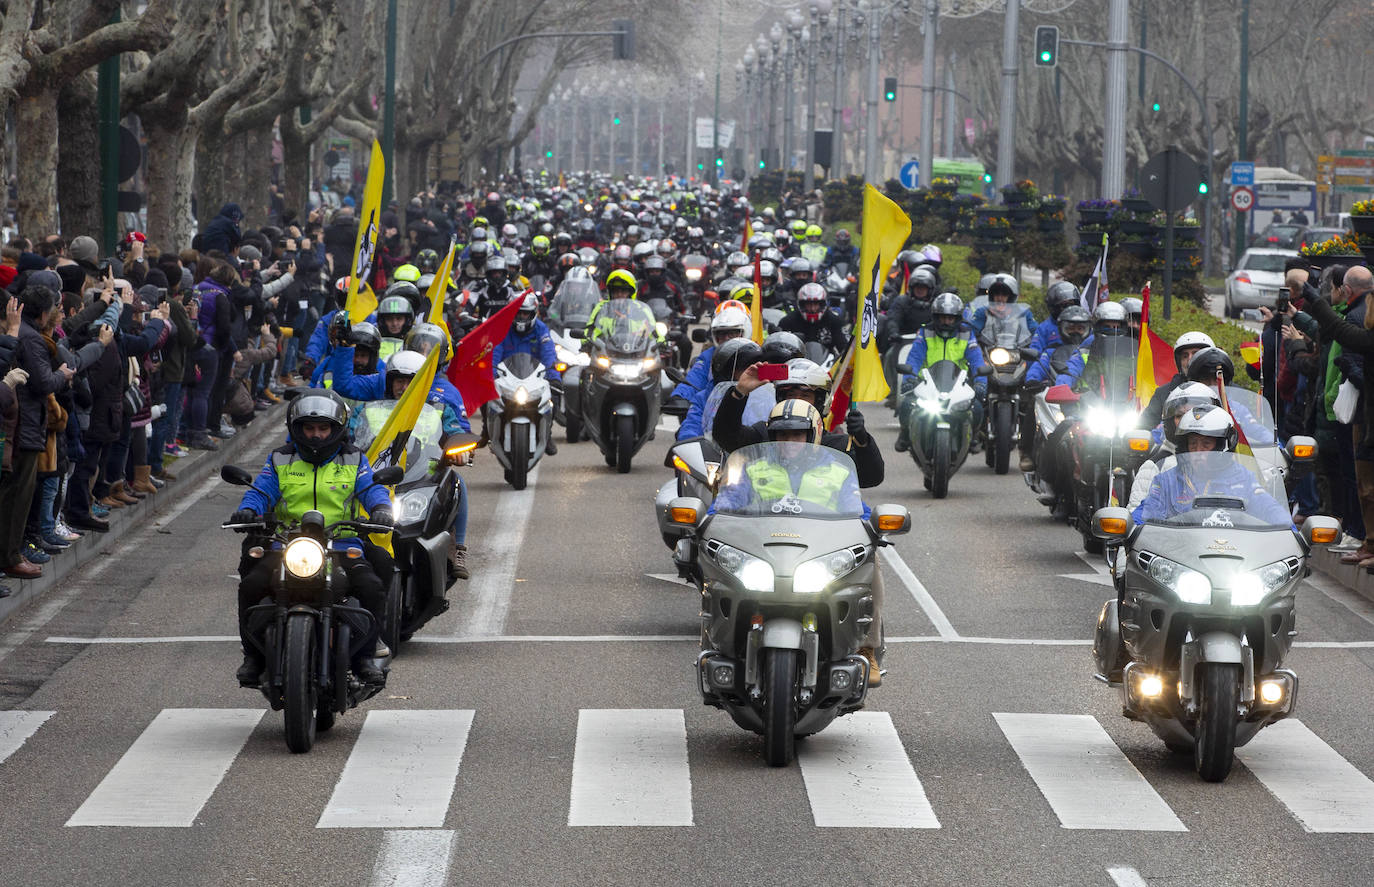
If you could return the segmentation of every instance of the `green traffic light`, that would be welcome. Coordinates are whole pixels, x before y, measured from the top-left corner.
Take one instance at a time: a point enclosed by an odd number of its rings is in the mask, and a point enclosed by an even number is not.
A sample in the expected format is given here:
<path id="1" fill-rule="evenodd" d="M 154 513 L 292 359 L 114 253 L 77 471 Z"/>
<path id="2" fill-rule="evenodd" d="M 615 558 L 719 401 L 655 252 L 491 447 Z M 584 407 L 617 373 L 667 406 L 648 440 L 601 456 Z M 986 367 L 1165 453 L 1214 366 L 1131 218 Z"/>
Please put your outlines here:
<path id="1" fill-rule="evenodd" d="M 553 151 L 549 150 L 546 150 L 545 155 L 545 157 L 551 159 L 554 155 L 553 156 Z"/>
<path id="2" fill-rule="evenodd" d="M 1152 111 L 1157 112 L 1161 111 L 1161 104 L 1158 102 L 1154 102 L 1152 105 Z"/>
<path id="3" fill-rule="evenodd" d="M 760 160 L 758 163 L 758 167 L 761 169 L 765 169 L 766 168 L 766 164 L 764 160 Z"/>
<path id="4" fill-rule="evenodd" d="M 613 125 L 618 125 L 621 123 L 621 119 L 618 115 L 613 118 Z"/>
<path id="5" fill-rule="evenodd" d="M 718 167 L 723 167 L 723 158 L 715 158 L 715 165 Z"/>
<path id="6" fill-rule="evenodd" d="M 1052 52 L 1045 50 L 1040 53 L 1041 62 L 1047 64 L 1051 62 L 1053 58 Z"/>
<path id="7" fill-rule="evenodd" d="M 993 179 L 992 175 L 989 173 L 985 173 L 983 176 L 983 180 L 986 185 L 992 183 Z"/>
<path id="8" fill-rule="evenodd" d="M 698 170 L 700 171 L 704 169 L 704 165 L 703 163 L 699 163 L 696 165 Z"/>
<path id="9" fill-rule="evenodd" d="M 1198 193 L 1204 195 L 1209 194 L 1209 186 L 1204 182 L 1200 182 L 1198 188 Z"/>

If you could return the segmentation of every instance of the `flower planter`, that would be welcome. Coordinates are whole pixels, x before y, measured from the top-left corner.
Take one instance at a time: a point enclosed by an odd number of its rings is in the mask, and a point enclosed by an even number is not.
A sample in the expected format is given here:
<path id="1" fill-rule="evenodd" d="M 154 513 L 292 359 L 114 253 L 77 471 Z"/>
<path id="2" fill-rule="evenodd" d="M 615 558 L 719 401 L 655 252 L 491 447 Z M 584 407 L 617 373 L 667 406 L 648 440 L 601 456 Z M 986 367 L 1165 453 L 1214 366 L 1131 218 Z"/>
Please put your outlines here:
<path id="1" fill-rule="evenodd" d="M 1092 232 L 1088 232 L 1078 231 L 1079 246 L 1082 248 L 1089 248 L 1100 249 L 1102 244 L 1103 232 L 1098 231 Z"/>
<path id="2" fill-rule="evenodd" d="M 1152 235 L 1158 233 L 1158 229 L 1152 222 L 1124 219 L 1118 222 L 1118 229 L 1123 234 L 1129 234 Z"/>
<path id="3" fill-rule="evenodd" d="M 1080 225 L 1104 223 L 1107 219 L 1109 210 L 1105 208 L 1097 209 L 1085 209 L 1077 210 Z"/>
<path id="4" fill-rule="evenodd" d="M 1141 241 L 1123 241 L 1113 244 L 1113 247 L 1117 248 L 1126 253 L 1143 258 L 1149 258 L 1154 255 L 1155 247 L 1149 240 L 1143 240 Z"/>
<path id="5" fill-rule="evenodd" d="M 1357 265 L 1366 265 L 1367 261 L 1363 255 L 1318 255 L 1314 256 L 1302 256 L 1314 269 L 1321 270 L 1336 265 L 1352 266 Z"/>
<path id="6" fill-rule="evenodd" d="M 1035 209 L 1031 207 L 1019 206 L 1009 206 L 1006 211 L 1006 215 L 1015 227 L 1019 223 L 1023 226 L 1029 223 L 1035 216 Z"/>
<path id="7" fill-rule="evenodd" d="M 1374 234 L 1374 215 L 1350 215 L 1351 228 L 1355 234 Z"/>
<path id="8" fill-rule="evenodd" d="M 1064 222 L 1060 219 L 1054 219 L 1040 218 L 1037 225 L 1039 231 L 1043 232 L 1058 233 L 1062 233 L 1064 229 Z"/>
<path id="9" fill-rule="evenodd" d="M 1002 192 L 1002 199 L 1003 203 L 1009 206 L 1018 206 L 1027 203 L 1030 199 L 1030 195 L 1018 190 L 1004 190 Z"/>
<path id="10" fill-rule="evenodd" d="M 1154 208 L 1152 204 L 1146 199 L 1138 197 L 1123 197 L 1121 203 L 1124 208 L 1133 212 L 1141 212 L 1148 213 L 1153 212 Z"/>

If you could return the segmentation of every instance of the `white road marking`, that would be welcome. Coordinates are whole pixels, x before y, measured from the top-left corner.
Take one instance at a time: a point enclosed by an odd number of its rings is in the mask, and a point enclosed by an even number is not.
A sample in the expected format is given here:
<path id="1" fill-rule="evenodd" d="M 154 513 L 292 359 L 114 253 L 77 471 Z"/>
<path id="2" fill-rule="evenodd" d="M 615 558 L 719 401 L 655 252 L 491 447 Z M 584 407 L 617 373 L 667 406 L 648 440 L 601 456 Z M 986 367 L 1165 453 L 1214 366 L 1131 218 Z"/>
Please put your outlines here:
<path id="1" fill-rule="evenodd" d="M 474 710 L 371 710 L 368 715 L 332 795 L 319 820 L 317 828 L 438 828 L 443 826 L 473 719 Z"/>
<path id="2" fill-rule="evenodd" d="M 263 715 L 263 709 L 163 709 L 67 822 L 66 826 L 190 827 L 225 775 Z"/>
<path id="3" fill-rule="evenodd" d="M 686 587 L 691 587 L 689 582 L 676 574 L 664 573 L 644 573 L 647 577 L 667 582 L 674 585 Z"/>
<path id="4" fill-rule="evenodd" d="M 568 826 L 693 826 L 692 798 L 684 715 L 681 709 L 584 709 L 579 711 L 568 820 Z"/>
<path id="5" fill-rule="evenodd" d="M 1085 573 L 1058 574 L 1058 578 L 1068 578 L 1108 587 L 1114 587 L 1114 582 L 1110 569 L 1100 556 L 1089 555 L 1084 551 L 1076 551 L 1075 555 L 1085 563 L 1093 572 Z"/>
<path id="6" fill-rule="evenodd" d="M 1147 883 L 1137 870 L 1131 867 L 1113 867 L 1107 869 L 1107 873 L 1118 887 L 1148 887 Z"/>
<path id="7" fill-rule="evenodd" d="M 1374 624 L 1374 603 L 1358 593 L 1340 584 L 1329 577 L 1315 570 L 1305 579 L 1306 583 L 1317 589 L 1328 598 L 1340 604 L 1367 623 Z"/>
<path id="8" fill-rule="evenodd" d="M 458 636 L 490 636 L 503 634 L 511 603 L 519 559 L 533 506 L 540 466 L 538 464 L 528 475 L 526 488 L 522 490 L 507 489 L 500 492 L 491 520 L 492 532 L 483 539 L 481 564 L 475 565 L 474 578 L 468 582 L 468 592 L 454 609 L 466 612 Z"/>
<path id="9" fill-rule="evenodd" d="M 1374 783 L 1299 720 L 1286 719 L 1266 727 L 1246 745 L 1236 750 L 1236 755 L 1266 788 L 1290 810 L 1307 832 L 1374 833 Z"/>
<path id="10" fill-rule="evenodd" d="M 895 547 L 888 546 L 880 549 L 882 556 L 911 594 L 942 638 L 954 639 L 960 637 L 935 600 L 897 552 Z"/>
<path id="11" fill-rule="evenodd" d="M 888 712 L 860 712 L 839 719 L 798 746 L 797 755 L 816 826 L 847 828 L 941 828 Z"/>
<path id="12" fill-rule="evenodd" d="M 382 846 L 369 885 L 373 887 L 445 887 L 454 847 L 455 832 L 451 830 L 424 830 L 420 831 L 388 831 L 384 833 Z"/>
<path id="13" fill-rule="evenodd" d="M 1157 831 L 1187 831 L 1186 827 L 1091 715 L 1016 713 L 993 713 L 997 723 L 1064 828 Z"/>
<path id="14" fill-rule="evenodd" d="M 0 711 L 0 763 L 2 763 L 19 749 L 39 728 L 43 723 L 56 712 L 50 711 Z"/>

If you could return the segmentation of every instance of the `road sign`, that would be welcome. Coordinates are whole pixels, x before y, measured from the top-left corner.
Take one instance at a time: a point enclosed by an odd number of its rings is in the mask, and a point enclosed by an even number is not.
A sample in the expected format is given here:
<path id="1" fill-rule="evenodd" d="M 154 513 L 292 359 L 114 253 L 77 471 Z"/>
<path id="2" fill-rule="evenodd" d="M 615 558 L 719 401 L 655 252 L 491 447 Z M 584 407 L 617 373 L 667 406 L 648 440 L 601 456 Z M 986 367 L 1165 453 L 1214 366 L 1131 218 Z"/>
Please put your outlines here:
<path id="1" fill-rule="evenodd" d="M 1238 161 L 1231 164 L 1230 171 L 1230 183 L 1234 186 L 1249 186 L 1254 184 L 1255 166 L 1254 162 L 1246 162 Z"/>
<path id="2" fill-rule="evenodd" d="M 1181 211 L 1197 199 L 1202 178 L 1199 164 L 1178 148 L 1168 148 L 1150 158 L 1141 170 L 1140 177 L 1142 194 L 1154 207 L 1171 213 Z"/>
<path id="3" fill-rule="evenodd" d="M 1234 210 L 1238 212 L 1246 212 L 1253 206 L 1255 197 L 1254 192 L 1251 188 L 1242 186 L 1234 189 L 1231 194 L 1231 204 Z"/>
<path id="4" fill-rule="evenodd" d="M 903 186 L 913 190 L 919 187 L 920 181 L 919 160 L 910 160 L 902 165 L 899 174 L 899 178 Z"/>

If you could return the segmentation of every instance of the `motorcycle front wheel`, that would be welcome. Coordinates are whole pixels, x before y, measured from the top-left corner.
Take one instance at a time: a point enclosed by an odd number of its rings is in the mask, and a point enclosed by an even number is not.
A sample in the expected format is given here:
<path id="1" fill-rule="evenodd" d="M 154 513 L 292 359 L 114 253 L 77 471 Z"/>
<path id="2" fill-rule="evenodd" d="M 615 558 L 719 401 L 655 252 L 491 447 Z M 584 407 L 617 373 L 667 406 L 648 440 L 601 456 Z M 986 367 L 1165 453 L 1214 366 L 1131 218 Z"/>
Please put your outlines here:
<path id="1" fill-rule="evenodd" d="M 288 618 L 286 630 L 286 662 L 284 715 L 286 744 L 293 753 L 309 753 L 315 739 L 318 708 L 315 660 L 316 654 L 315 619 L 311 614 L 297 613 Z"/>
<path id="2" fill-rule="evenodd" d="M 951 464 L 951 430 L 946 428 L 936 428 L 934 435 L 931 460 L 932 492 L 935 498 L 942 499 L 947 496 Z"/>
<path id="3" fill-rule="evenodd" d="M 635 424 L 633 416 L 621 415 L 616 417 L 614 444 L 615 467 L 618 473 L 624 474 L 630 472 L 635 440 Z"/>
<path id="4" fill-rule="evenodd" d="M 565 408 L 565 423 L 566 439 L 569 444 L 580 442 L 582 434 L 582 417 Z"/>
<path id="5" fill-rule="evenodd" d="M 1232 766 L 1234 755 L 1239 682 L 1241 671 L 1241 665 L 1212 663 L 1205 666 L 1200 684 L 1199 713 L 1195 730 L 1194 759 L 1195 768 L 1202 779 L 1209 782 L 1222 782 L 1227 776 Z"/>
<path id="6" fill-rule="evenodd" d="M 1000 401 L 995 404 L 995 410 L 993 432 L 994 441 L 991 449 L 994 453 L 992 466 L 995 473 L 1001 475 L 1008 473 L 1013 433 L 1013 405 L 1008 401 Z"/>
<path id="7" fill-rule="evenodd" d="M 405 619 L 401 578 L 399 573 L 393 573 L 391 581 L 388 586 L 385 599 L 382 624 L 380 629 L 382 640 L 395 657 L 399 651 L 402 640 L 402 627 Z"/>
<path id="8" fill-rule="evenodd" d="M 764 706 L 764 730 L 765 760 L 770 766 L 781 767 L 789 765 L 794 757 L 795 747 L 795 708 L 793 702 L 793 692 L 796 676 L 797 650 L 769 648 L 766 652 L 764 675 L 766 695 Z"/>
<path id="9" fill-rule="evenodd" d="M 514 490 L 524 490 L 526 486 L 530 459 L 529 442 L 527 426 L 515 425 L 512 431 L 511 438 L 511 449 L 509 456 L 511 466 L 510 471 L 510 482 Z"/>

